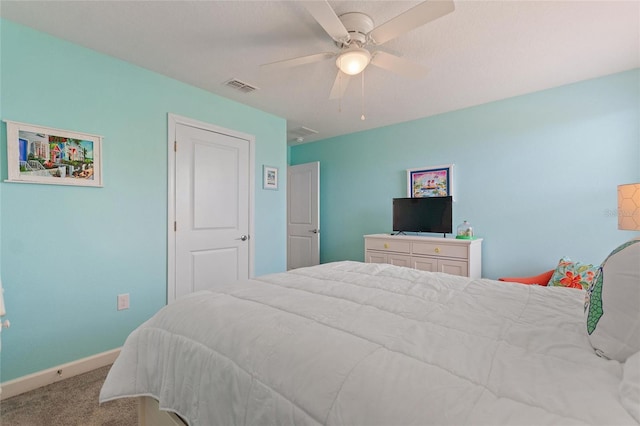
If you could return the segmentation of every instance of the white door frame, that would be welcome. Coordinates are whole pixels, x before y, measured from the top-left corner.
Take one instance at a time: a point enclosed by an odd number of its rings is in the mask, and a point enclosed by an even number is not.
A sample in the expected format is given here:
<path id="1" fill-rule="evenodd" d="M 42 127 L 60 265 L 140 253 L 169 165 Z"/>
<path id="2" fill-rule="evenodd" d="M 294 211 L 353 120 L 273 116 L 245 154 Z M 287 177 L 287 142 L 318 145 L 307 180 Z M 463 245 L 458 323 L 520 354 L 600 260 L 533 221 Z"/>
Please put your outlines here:
<path id="1" fill-rule="evenodd" d="M 249 141 L 249 269 L 249 278 L 254 277 L 254 216 L 255 182 L 255 136 L 239 132 L 174 114 L 168 113 L 168 165 L 167 240 L 167 304 L 175 299 L 176 281 L 176 241 L 174 224 L 176 219 L 175 206 L 176 198 L 175 191 L 176 185 L 175 142 L 176 126 L 180 124 L 218 133 Z"/>

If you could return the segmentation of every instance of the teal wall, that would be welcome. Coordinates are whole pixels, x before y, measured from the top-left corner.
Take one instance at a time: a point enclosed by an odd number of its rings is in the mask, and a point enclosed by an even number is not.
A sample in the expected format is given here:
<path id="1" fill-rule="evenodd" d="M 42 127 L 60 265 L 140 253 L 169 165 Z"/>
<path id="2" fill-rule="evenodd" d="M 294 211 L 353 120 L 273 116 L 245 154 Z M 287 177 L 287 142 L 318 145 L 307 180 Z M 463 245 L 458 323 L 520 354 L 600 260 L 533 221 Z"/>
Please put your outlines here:
<path id="1" fill-rule="evenodd" d="M 2 382 L 11 379 L 121 346 L 128 333 L 165 304 L 167 279 L 167 113 L 173 113 L 255 136 L 255 275 L 286 270 L 286 183 L 282 179 L 279 191 L 262 191 L 262 163 L 286 169 L 287 159 L 285 120 L 98 53 L 4 20 L 1 24 L 1 69 L 0 92 L 2 119 L 103 135 L 103 188 L 7 183 L 0 183 L 1 270 L 11 328 L 2 333 Z M 116 295 L 130 292 L 131 309 L 116 311 Z M 6 179 L 6 128 L 2 124 L 2 179 Z"/>
<path id="2" fill-rule="evenodd" d="M 631 232 L 617 230 L 617 184 L 640 181 L 640 70 L 631 71 L 405 123 L 291 147 L 289 155 L 291 165 L 319 161 L 321 165 L 321 263 L 344 259 L 363 260 L 363 234 L 391 232 L 391 198 L 406 196 L 406 169 L 454 163 L 454 228 L 465 219 L 470 221 L 478 237 L 483 237 L 483 276 L 493 278 L 501 276 L 535 274 L 554 267 L 560 257 L 567 256 L 587 262 L 600 263 L 615 246 L 635 235 Z"/>

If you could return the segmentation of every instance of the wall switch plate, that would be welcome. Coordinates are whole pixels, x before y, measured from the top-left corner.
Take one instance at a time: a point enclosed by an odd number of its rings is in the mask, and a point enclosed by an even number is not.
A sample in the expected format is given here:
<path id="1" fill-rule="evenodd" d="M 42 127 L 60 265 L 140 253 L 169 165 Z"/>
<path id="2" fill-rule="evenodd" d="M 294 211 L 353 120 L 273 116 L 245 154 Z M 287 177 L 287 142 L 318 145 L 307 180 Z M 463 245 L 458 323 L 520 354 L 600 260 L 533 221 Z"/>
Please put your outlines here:
<path id="1" fill-rule="evenodd" d="M 122 310 L 129 309 L 129 295 L 128 293 L 126 294 L 121 294 L 117 296 L 117 310 Z"/>

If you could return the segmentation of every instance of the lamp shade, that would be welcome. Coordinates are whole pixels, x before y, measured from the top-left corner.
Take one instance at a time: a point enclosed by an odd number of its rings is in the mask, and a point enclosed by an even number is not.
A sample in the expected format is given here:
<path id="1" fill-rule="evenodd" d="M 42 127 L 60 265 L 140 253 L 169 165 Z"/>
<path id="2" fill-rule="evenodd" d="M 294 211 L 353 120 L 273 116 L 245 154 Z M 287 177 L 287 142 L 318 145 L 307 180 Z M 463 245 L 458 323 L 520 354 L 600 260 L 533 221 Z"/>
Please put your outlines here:
<path id="1" fill-rule="evenodd" d="M 625 230 L 640 230 L 640 183 L 618 185 L 618 229 Z"/>
<path id="2" fill-rule="evenodd" d="M 340 55 L 336 60 L 336 64 L 343 73 L 350 75 L 356 75 L 363 71 L 369 63 L 371 58 L 371 55 L 369 51 L 363 48 L 350 48 Z"/>

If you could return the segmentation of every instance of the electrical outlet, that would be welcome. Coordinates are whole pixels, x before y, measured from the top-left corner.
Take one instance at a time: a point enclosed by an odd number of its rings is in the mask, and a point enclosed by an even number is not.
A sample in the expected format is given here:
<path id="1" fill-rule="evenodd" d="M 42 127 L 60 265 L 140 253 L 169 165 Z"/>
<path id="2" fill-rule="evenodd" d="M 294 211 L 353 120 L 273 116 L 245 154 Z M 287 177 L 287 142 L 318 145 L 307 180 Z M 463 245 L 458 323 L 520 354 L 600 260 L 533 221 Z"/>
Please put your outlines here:
<path id="1" fill-rule="evenodd" d="M 121 294 L 117 296 L 117 310 L 122 310 L 129 309 L 129 295 L 128 293 L 126 294 Z"/>

